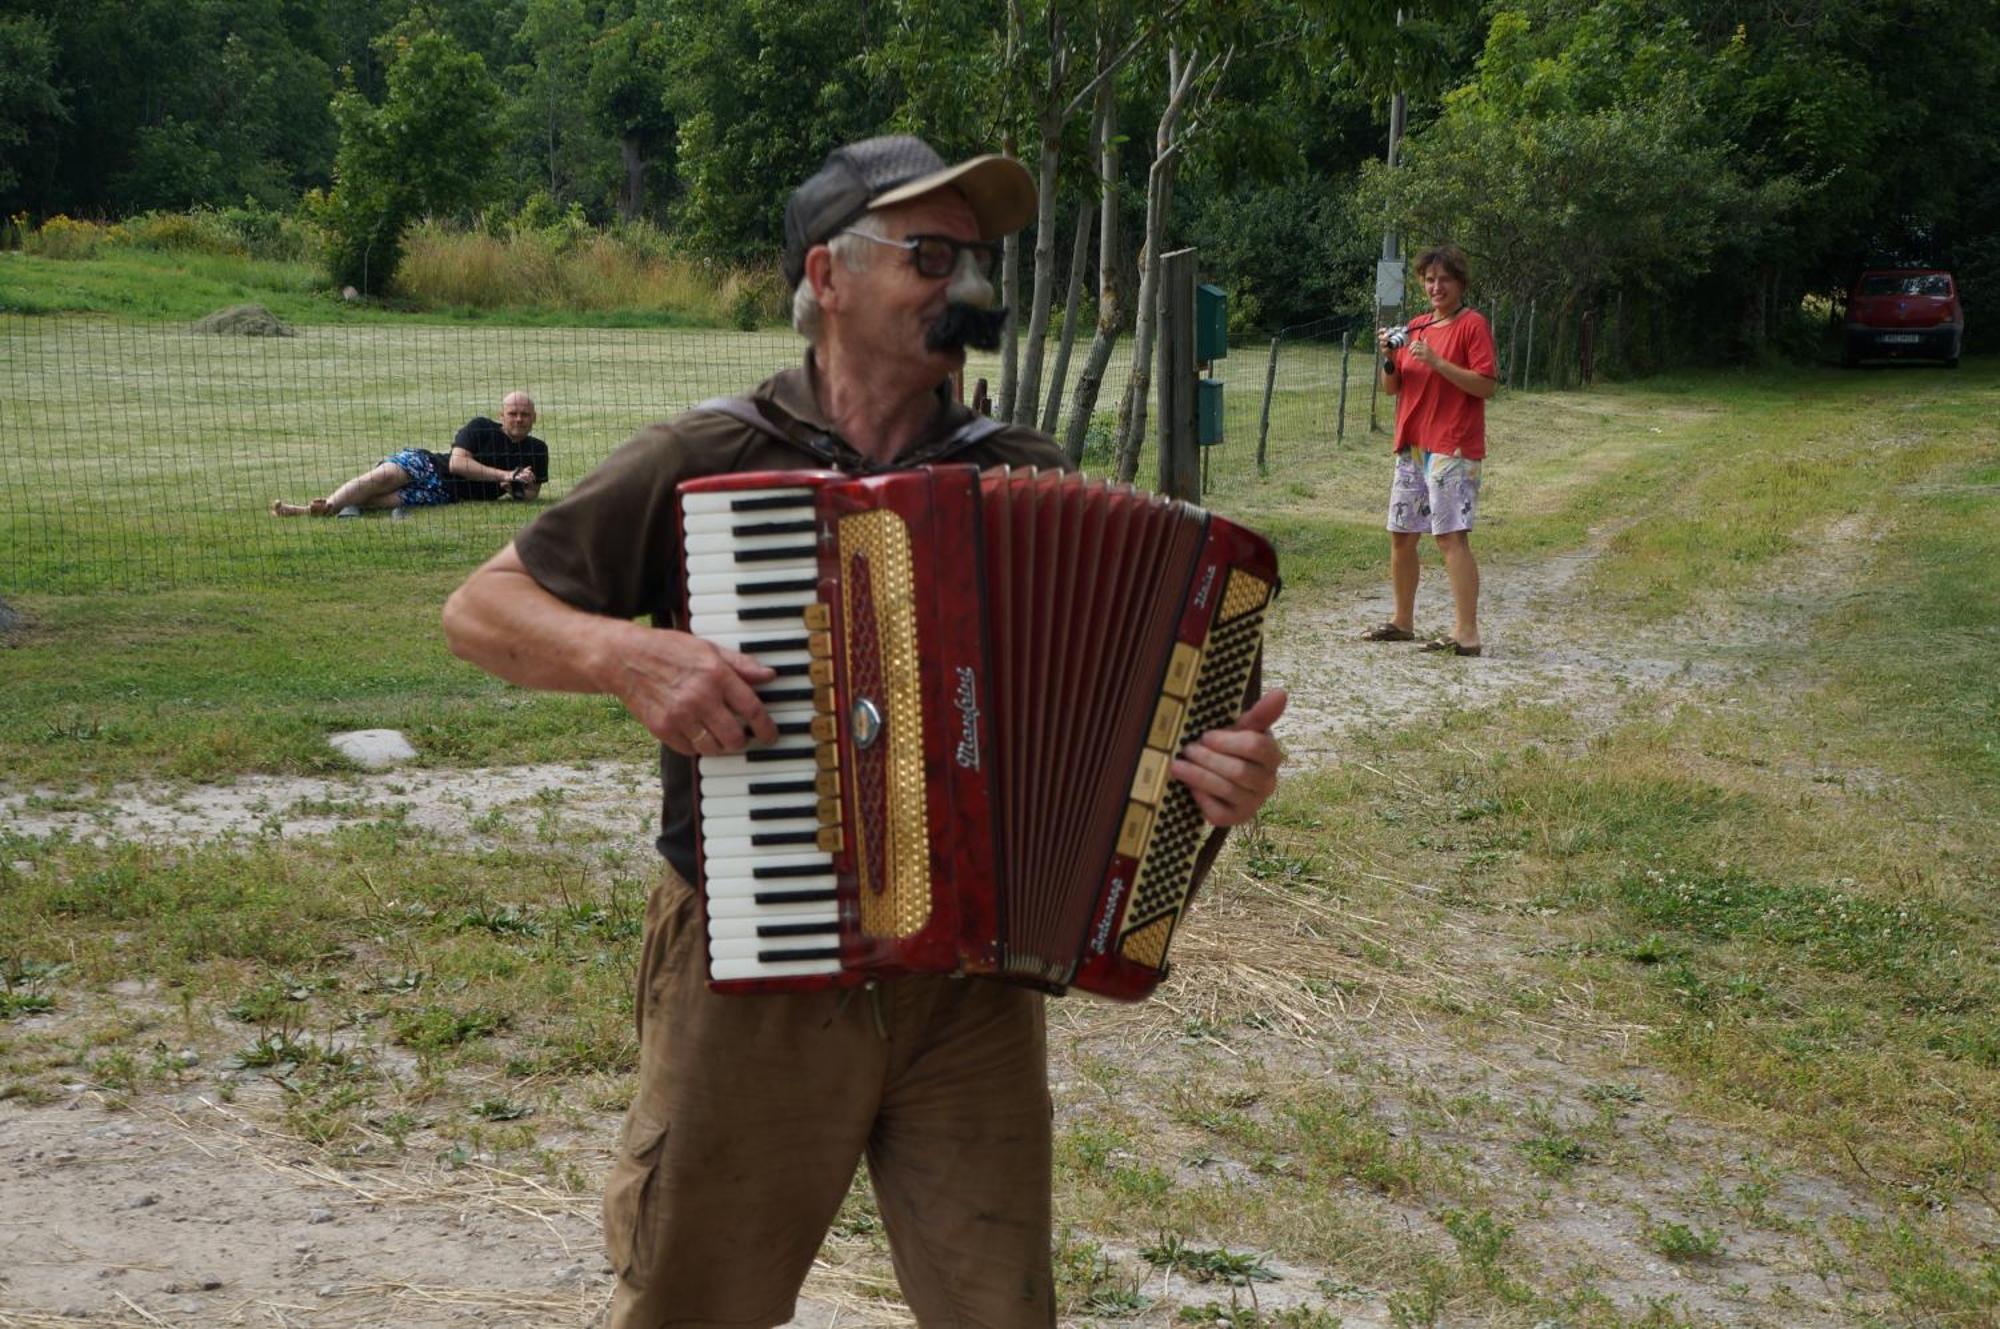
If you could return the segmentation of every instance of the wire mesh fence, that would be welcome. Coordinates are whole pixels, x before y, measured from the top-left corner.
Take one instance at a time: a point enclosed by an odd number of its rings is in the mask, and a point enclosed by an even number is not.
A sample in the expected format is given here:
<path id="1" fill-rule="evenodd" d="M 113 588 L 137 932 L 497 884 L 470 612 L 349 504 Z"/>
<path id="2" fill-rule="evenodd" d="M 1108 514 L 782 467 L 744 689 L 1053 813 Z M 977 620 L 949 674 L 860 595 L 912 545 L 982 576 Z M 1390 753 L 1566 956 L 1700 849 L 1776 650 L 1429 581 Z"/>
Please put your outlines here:
<path id="1" fill-rule="evenodd" d="M 507 391 L 528 391 L 540 411 L 535 433 L 550 445 L 551 477 L 541 499 L 557 499 L 637 428 L 718 394 L 741 392 L 802 358 L 803 343 L 787 330 L 532 328 L 374 322 L 300 327 L 293 337 L 216 336 L 174 324 L 0 314 L 0 595 L 258 584 L 290 577 L 475 565 L 535 511 L 534 504 L 467 502 L 352 520 L 276 519 L 269 504 L 320 497 L 403 447 L 447 452 L 454 432 L 474 415 L 496 416 Z M 1330 318 L 1286 330 L 1270 347 L 1238 346 L 1210 368 L 1225 384 L 1224 441 L 1206 451 L 1212 473 L 1253 476 L 1303 464 L 1365 437 L 1371 365 L 1355 319 Z M 1093 412 L 1092 447 L 1106 449 L 1130 369 L 1131 337 L 1117 343 Z M 974 356 L 965 379 L 999 383 L 996 358 Z M 1157 459 L 1149 440 L 1137 478 L 1150 484 Z M 1112 458 L 1100 450 L 1085 459 L 1092 471 L 1108 471 Z"/>

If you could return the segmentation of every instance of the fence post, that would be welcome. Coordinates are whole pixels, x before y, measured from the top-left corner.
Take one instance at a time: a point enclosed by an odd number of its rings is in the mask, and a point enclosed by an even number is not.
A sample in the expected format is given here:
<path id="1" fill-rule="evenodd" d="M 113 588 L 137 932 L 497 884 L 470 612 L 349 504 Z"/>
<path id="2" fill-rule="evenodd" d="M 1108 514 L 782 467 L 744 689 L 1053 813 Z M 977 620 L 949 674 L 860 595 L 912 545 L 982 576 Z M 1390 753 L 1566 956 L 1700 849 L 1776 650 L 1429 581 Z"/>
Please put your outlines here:
<path id="1" fill-rule="evenodd" d="M 1377 413 L 1377 399 L 1379 391 L 1380 379 L 1378 359 L 1380 354 L 1379 350 L 1371 342 L 1370 364 L 1369 433 L 1378 432 Z"/>
<path id="2" fill-rule="evenodd" d="M 1197 393 L 1194 354 L 1195 249 L 1187 248 L 1162 255 L 1157 372 L 1159 429 L 1158 493 L 1196 503 L 1200 501 L 1202 480 L 1196 414 Z"/>
<path id="3" fill-rule="evenodd" d="M 1344 426 L 1348 389 L 1348 380 L 1352 334 L 1352 330 L 1342 332 L 1341 378 L 1337 416 L 1336 439 L 1337 445 L 1344 441 Z"/>
<path id="4" fill-rule="evenodd" d="M 1262 403 L 1259 438 L 1256 453 L 1256 462 L 1260 475 L 1265 472 L 1266 460 L 1266 446 L 1274 388 L 1275 374 L 1281 338 L 1274 336 L 1271 343 Z"/>
<path id="5" fill-rule="evenodd" d="M 1529 382 L 1532 359 L 1537 302 L 1531 300 L 1528 323 L 1526 350 L 1523 359 L 1522 368 L 1521 387 L 1525 390 L 1530 386 Z"/>

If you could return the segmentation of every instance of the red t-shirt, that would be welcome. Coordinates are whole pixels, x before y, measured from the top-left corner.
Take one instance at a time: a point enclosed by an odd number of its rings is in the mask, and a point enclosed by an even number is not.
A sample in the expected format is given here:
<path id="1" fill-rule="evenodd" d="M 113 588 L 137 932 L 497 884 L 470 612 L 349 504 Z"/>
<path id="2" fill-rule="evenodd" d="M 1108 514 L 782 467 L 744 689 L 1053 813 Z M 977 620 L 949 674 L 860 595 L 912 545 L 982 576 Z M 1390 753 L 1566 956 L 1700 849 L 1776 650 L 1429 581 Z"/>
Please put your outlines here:
<path id="1" fill-rule="evenodd" d="M 1416 359 L 1407 346 L 1391 354 L 1400 373 L 1394 440 L 1395 450 L 1413 445 L 1427 452 L 1454 454 L 1478 460 L 1485 456 L 1484 400 L 1467 393 Z M 1434 328 L 1435 316 L 1412 324 L 1411 342 L 1426 341 L 1444 360 L 1489 378 L 1497 378 L 1497 360 L 1490 326 L 1479 312 L 1463 306 L 1455 317 Z"/>

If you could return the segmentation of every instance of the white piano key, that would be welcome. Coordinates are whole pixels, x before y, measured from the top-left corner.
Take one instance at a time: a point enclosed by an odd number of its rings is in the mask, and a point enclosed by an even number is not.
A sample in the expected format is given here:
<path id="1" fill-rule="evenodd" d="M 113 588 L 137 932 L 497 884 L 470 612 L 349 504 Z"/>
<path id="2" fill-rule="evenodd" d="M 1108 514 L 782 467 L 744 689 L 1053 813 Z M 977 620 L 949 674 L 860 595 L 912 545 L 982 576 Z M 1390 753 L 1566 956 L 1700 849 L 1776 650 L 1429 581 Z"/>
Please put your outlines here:
<path id="1" fill-rule="evenodd" d="M 819 825 L 817 817 L 812 815 L 778 819 L 755 819 L 748 817 L 710 817 L 704 809 L 702 820 L 702 833 L 705 841 L 755 837 L 774 834 L 794 834 L 800 832 L 817 832 Z"/>
<path id="2" fill-rule="evenodd" d="M 735 555 L 752 551 L 774 551 L 801 550 L 803 558 L 817 562 L 813 531 L 779 531 L 766 534 L 736 534 L 725 532 L 688 534 L 682 547 L 690 561 L 704 555 L 721 554 Z M 781 560 L 772 558 L 763 561 L 772 562 Z"/>
<path id="3" fill-rule="evenodd" d="M 817 809 L 818 795 L 813 781 L 809 778 L 774 781 L 760 781 L 750 777 L 738 777 L 726 782 L 718 778 L 712 786 L 705 782 L 702 791 L 703 820 L 719 817 L 742 817 L 768 807 L 803 808 L 807 816 Z M 761 785 L 804 786 L 756 793 L 751 792 L 752 787 Z"/>
<path id="4" fill-rule="evenodd" d="M 734 512 L 738 515 L 746 515 L 734 506 L 745 500 L 796 499 L 808 511 L 816 491 L 813 487 L 787 487 L 773 489 L 737 489 L 722 491 L 684 493 L 681 497 L 683 513 L 690 516 Z M 792 509 L 758 508 L 758 512 L 787 511 Z"/>
<path id="5" fill-rule="evenodd" d="M 683 536 L 688 539 L 718 536 L 731 537 L 743 531 L 774 525 L 811 524 L 814 520 L 814 513 L 810 505 L 780 509 L 761 509 L 749 511 L 683 514 Z"/>
<path id="6" fill-rule="evenodd" d="M 777 946 L 838 945 L 838 914 L 830 905 L 814 913 L 777 913 L 774 909 L 762 917 L 709 917 L 709 936 L 712 955 L 719 943 L 752 942 L 765 949 Z M 819 930 L 813 932 L 770 935 L 759 931 L 773 927 L 796 927 L 809 926 Z"/>
<path id="7" fill-rule="evenodd" d="M 711 978 L 720 981 L 794 977 L 837 974 L 841 971 L 838 958 L 823 960 L 767 963 L 743 959 L 711 960 Z"/>
<path id="8" fill-rule="evenodd" d="M 762 903 L 747 896 L 711 896 L 705 901 L 709 919 L 768 918 L 794 920 L 824 916 L 837 919 L 837 908 L 833 902 L 824 900 L 803 900 Z"/>
<path id="9" fill-rule="evenodd" d="M 776 853 L 761 861 L 726 860 L 704 865 L 704 890 L 711 896 L 721 894 L 750 894 L 760 890 L 817 889 L 834 882 L 834 870 L 831 856 L 817 851 Z M 756 876 L 758 868 L 779 869 L 815 868 L 819 870 L 810 875 L 790 876 Z"/>
<path id="10" fill-rule="evenodd" d="M 817 571 L 818 564 L 812 547 L 808 545 L 785 557 L 747 560 L 738 559 L 734 551 L 689 552 L 684 564 L 689 575 L 701 575 L 750 569 L 762 571 L 785 570 L 798 572 Z"/>
<path id="11" fill-rule="evenodd" d="M 771 617 L 748 613 L 708 611 L 692 615 L 688 621 L 688 631 L 713 643 L 723 636 L 753 638 L 755 634 L 774 636 L 788 630 L 797 633 L 805 631 L 803 607 L 790 606 L 785 617 Z"/>
<path id="12" fill-rule="evenodd" d="M 781 585 L 805 580 L 818 581 L 817 568 L 810 571 L 799 568 L 761 568 L 753 565 L 728 572 L 708 572 L 688 577 L 688 593 L 694 597 L 722 592 L 739 592 L 745 589 L 770 585 Z"/>
<path id="13" fill-rule="evenodd" d="M 771 611 L 775 621 L 780 619 L 779 610 L 793 611 L 781 617 L 803 618 L 805 609 L 818 601 L 815 586 L 758 593 L 745 593 L 735 588 L 691 595 L 689 604 L 690 616 L 695 620 L 707 615 L 737 615 L 747 611 Z"/>
<path id="14" fill-rule="evenodd" d="M 711 939 L 709 946 L 711 962 L 729 960 L 759 960 L 761 956 L 777 951 L 833 949 L 838 947 L 838 938 L 833 934 L 792 937 L 766 938 L 747 937 Z M 837 970 L 838 958 L 834 957 L 820 962 L 830 964 Z M 766 963 L 787 963 L 783 961 L 762 961 Z"/>
<path id="15" fill-rule="evenodd" d="M 810 841 L 777 845 L 753 844 L 748 837 L 715 837 L 703 836 L 702 849 L 706 861 L 719 862 L 730 860 L 754 859 L 773 852 L 784 852 L 813 847 Z"/>

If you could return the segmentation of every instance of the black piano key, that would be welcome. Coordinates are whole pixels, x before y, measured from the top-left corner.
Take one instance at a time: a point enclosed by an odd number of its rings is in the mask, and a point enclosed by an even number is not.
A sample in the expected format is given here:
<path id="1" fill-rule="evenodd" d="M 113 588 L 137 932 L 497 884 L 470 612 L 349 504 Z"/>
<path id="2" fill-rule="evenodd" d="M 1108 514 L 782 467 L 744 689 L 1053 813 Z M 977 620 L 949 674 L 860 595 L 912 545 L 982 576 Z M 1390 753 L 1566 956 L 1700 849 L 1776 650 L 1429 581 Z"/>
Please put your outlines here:
<path id="1" fill-rule="evenodd" d="M 803 620 L 805 607 L 797 605 L 772 605 L 770 606 L 751 606 L 739 607 L 736 611 L 736 617 L 743 622 L 791 619 Z"/>
<path id="2" fill-rule="evenodd" d="M 758 961 L 764 963 L 776 963 L 790 961 L 838 959 L 840 954 L 839 947 L 788 948 L 760 950 L 757 955 Z"/>
<path id="3" fill-rule="evenodd" d="M 738 563 L 749 563 L 814 558 L 816 551 L 812 544 L 801 546 L 793 546 L 734 551 L 733 560 Z"/>
<path id="4" fill-rule="evenodd" d="M 775 535 L 810 533 L 816 531 L 816 522 L 811 519 L 801 521 L 787 521 L 743 524 L 731 527 L 731 537 L 743 539 Z"/>
<path id="5" fill-rule="evenodd" d="M 809 639 L 804 636 L 788 636 L 743 641 L 740 649 L 749 654 L 772 653 L 804 651 L 809 649 Z"/>
<path id="6" fill-rule="evenodd" d="M 757 929 L 757 935 L 761 938 L 778 938 L 838 934 L 838 922 L 829 920 L 817 922 L 783 923 L 761 924 Z"/>
<path id="7" fill-rule="evenodd" d="M 837 891 L 832 888 L 758 892 L 753 895 L 754 902 L 762 906 L 776 905 L 790 903 L 833 903 L 837 898 Z"/>
<path id="8" fill-rule="evenodd" d="M 811 777 L 793 780 L 776 780 L 752 781 L 748 787 L 748 795 L 760 797 L 788 794 L 813 794 L 817 792 L 816 782 Z"/>
<path id="9" fill-rule="evenodd" d="M 747 761 L 754 763 L 764 763 L 800 759 L 810 759 L 815 755 L 818 745 L 791 745 L 747 750 L 741 754 Z"/>
<path id="10" fill-rule="evenodd" d="M 791 865 L 760 866 L 752 869 L 752 881 L 774 881 L 792 878 L 824 875 L 832 869 L 826 864 L 799 864 Z"/>
<path id="11" fill-rule="evenodd" d="M 750 842 L 753 847 L 776 847 L 790 845 L 816 845 L 818 832 L 814 829 L 791 832 L 768 832 L 753 834 L 750 838 Z"/>
<path id="12" fill-rule="evenodd" d="M 794 580 L 755 582 L 739 582 L 734 589 L 738 595 L 751 596 L 786 593 L 813 592 L 818 588 L 817 578 L 805 577 Z"/>
<path id="13" fill-rule="evenodd" d="M 807 676 L 810 671 L 810 663 L 794 663 L 769 666 L 779 678 Z"/>
<path id="14" fill-rule="evenodd" d="M 751 809 L 749 816 L 749 820 L 777 820 L 815 817 L 817 813 L 816 804 L 807 804 L 801 807 L 768 807 Z"/>
<path id="15" fill-rule="evenodd" d="M 808 494 L 781 494 L 731 500 L 729 507 L 730 512 L 758 512 L 811 507 L 814 499 Z"/>
<path id="16" fill-rule="evenodd" d="M 780 736 L 796 736 L 811 733 L 812 720 L 797 720 L 777 723 L 776 727 Z"/>
<path id="17" fill-rule="evenodd" d="M 767 705 L 788 702 L 811 701 L 814 697 L 814 689 L 809 687 L 773 688 L 756 689 L 756 696 Z"/>

